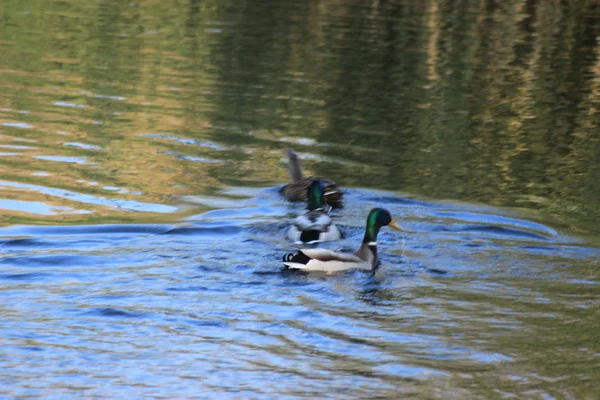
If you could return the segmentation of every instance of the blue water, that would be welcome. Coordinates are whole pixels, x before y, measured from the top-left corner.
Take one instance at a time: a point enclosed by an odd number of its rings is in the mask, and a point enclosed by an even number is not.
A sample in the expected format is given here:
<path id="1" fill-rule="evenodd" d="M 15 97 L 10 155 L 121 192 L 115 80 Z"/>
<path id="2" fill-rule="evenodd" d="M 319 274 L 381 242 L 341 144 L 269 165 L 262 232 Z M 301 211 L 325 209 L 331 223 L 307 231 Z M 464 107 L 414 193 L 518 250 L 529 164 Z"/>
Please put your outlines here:
<path id="1" fill-rule="evenodd" d="M 0 399 L 181 399 L 595 399 L 600 397 L 600 286 L 600 119 L 600 25 L 598 1 L 517 0 L 495 1 L 467 0 L 384 1 L 346 0 L 283 1 L 212 0 L 183 2 L 86 0 L 2 0 L 0 8 Z M 300 155 L 305 173 L 335 180 L 347 192 L 345 208 L 331 212 L 345 239 L 322 246 L 352 252 L 361 242 L 366 215 L 372 207 L 387 207 L 406 232 L 383 228 L 378 241 L 382 265 L 375 273 L 301 274 L 282 270 L 282 255 L 297 249 L 284 234 L 304 205 L 285 202 L 277 191 L 288 180 L 285 153 L 290 146 Z"/>
<path id="2" fill-rule="evenodd" d="M 576 379 L 584 390 L 596 385 L 571 374 L 581 361 L 598 356 L 589 328 L 599 326 L 595 315 L 600 251 L 580 240 L 506 211 L 468 204 L 421 201 L 394 193 L 348 189 L 346 208 L 332 214 L 347 237 L 326 247 L 351 250 L 360 243 L 365 215 L 373 205 L 385 206 L 410 232 L 402 233 L 384 229 L 379 238 L 382 266 L 376 273 L 352 272 L 333 276 L 284 272 L 280 257 L 294 247 L 283 235 L 293 215 L 302 211 L 302 205 L 290 205 L 278 197 L 277 188 L 264 188 L 255 196 L 228 202 L 229 207 L 198 214 L 174 224 L 129 224 L 61 226 L 11 226 L 0 229 L 0 296 L 3 375 L 0 379 L 0 394 L 9 398 L 374 398 L 445 398 L 449 396 L 472 398 L 523 393 L 524 388 L 540 397 L 574 393 L 560 383 L 562 379 Z M 499 378 L 493 393 L 484 383 Z M 569 364 L 551 365 L 560 357 L 568 357 Z M 547 334 L 556 331 L 562 340 Z"/>

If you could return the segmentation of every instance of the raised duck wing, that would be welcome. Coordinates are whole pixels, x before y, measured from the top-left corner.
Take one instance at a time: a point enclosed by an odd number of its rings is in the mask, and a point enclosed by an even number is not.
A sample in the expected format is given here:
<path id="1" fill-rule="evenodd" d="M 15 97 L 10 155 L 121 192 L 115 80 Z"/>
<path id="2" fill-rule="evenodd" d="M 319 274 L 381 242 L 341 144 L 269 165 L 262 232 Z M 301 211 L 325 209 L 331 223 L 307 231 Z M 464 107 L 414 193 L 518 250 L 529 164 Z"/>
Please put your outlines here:
<path id="1" fill-rule="evenodd" d="M 295 183 L 301 181 L 303 177 L 302 169 L 297 155 L 294 150 L 290 148 L 287 153 L 288 153 L 288 173 L 292 182 Z"/>

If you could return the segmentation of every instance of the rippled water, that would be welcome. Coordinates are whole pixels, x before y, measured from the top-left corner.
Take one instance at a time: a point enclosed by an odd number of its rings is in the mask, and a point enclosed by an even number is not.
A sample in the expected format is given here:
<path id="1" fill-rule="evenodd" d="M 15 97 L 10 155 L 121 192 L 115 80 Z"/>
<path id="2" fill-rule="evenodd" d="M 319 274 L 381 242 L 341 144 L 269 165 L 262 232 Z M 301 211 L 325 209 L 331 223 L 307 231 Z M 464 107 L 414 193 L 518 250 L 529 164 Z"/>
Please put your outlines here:
<path id="1" fill-rule="evenodd" d="M 600 190 L 599 181 L 600 6 L 597 1 L 377 1 L 256 2 L 221 0 L 178 2 L 56 1 L 36 2 L 7 0 L 0 5 L 0 364 L 0 398 L 458 398 L 594 399 L 600 391 L 599 345 Z M 372 206 L 386 207 L 408 232 L 383 230 L 379 238 L 382 266 L 376 273 L 354 272 L 332 276 L 283 272 L 280 257 L 296 247 L 285 239 L 286 228 L 304 205 L 287 203 L 277 192 L 287 178 L 283 151 L 290 146 L 299 153 L 307 173 L 335 179 L 346 191 L 346 207 L 331 213 L 346 237 L 325 247 L 352 251 L 362 239 L 365 217 Z"/>
<path id="2" fill-rule="evenodd" d="M 0 328 L 4 343 L 2 393 L 19 397 L 69 394 L 108 397 L 201 397 L 225 392 L 231 397 L 330 397 L 351 398 L 411 396 L 433 398 L 516 395 L 547 396 L 582 396 L 597 391 L 598 279 L 600 251 L 544 226 L 484 207 L 411 201 L 387 192 L 349 190 L 347 208 L 334 215 L 348 237 L 327 247 L 354 248 L 361 239 L 364 213 L 372 206 L 385 205 L 412 233 L 381 232 L 382 268 L 374 275 L 358 272 L 335 276 L 293 274 L 281 271 L 280 256 L 294 247 L 283 239 L 288 220 L 302 208 L 285 205 L 271 188 L 221 209 L 193 216 L 186 223 L 146 225 L 13 226 L 2 229 L 0 290 L 3 317 Z"/>

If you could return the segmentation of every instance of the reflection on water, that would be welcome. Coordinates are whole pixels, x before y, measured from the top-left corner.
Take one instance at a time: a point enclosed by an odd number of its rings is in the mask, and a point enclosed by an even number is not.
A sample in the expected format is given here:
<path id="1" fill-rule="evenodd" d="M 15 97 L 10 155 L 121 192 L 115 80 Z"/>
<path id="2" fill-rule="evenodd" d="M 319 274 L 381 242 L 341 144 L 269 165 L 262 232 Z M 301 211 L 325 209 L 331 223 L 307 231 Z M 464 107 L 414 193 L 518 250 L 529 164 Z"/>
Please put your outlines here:
<path id="1" fill-rule="evenodd" d="M 228 391 L 236 398 L 330 397 L 334 398 L 405 397 L 427 398 L 564 397 L 585 398 L 598 391 L 594 332 L 598 331 L 596 296 L 600 209 L 600 112 L 600 5 L 599 1 L 509 0 L 500 2 L 475 0 L 262 2 L 211 0 L 207 2 L 9 1 L 0 4 L 0 226 L 1 336 L 8 349 L 0 359 L 6 377 L 0 378 L 2 395 L 28 397 L 64 394 L 107 397 L 193 397 Z M 308 173 L 329 177 L 348 189 L 349 205 L 334 215 L 349 235 L 339 246 L 352 249 L 362 234 L 363 219 L 371 206 L 386 205 L 413 233 L 383 236 L 384 268 L 377 274 L 330 278 L 281 274 L 278 261 L 289 246 L 282 233 L 302 205 L 287 205 L 274 187 L 287 181 L 284 148 L 295 148 Z"/>
<path id="2" fill-rule="evenodd" d="M 599 142 L 597 105 L 600 82 L 598 4 L 591 0 L 576 7 L 563 2 L 513 0 L 499 4 L 478 1 L 376 2 L 333 2 L 290 5 L 279 1 L 256 7 L 251 3 L 213 0 L 203 6 L 194 2 L 175 8 L 154 1 L 139 3 L 51 1 L 39 8 L 28 2 L 8 2 L 2 6 L 3 24 L 0 103 L 1 144 L 16 147 L 25 138 L 32 149 L 12 149 L 1 159 L 5 180 L 58 188 L 100 196 L 104 186 L 127 187 L 131 200 L 180 206 L 181 196 L 213 193 L 226 185 L 263 186 L 285 182 L 281 150 L 292 144 L 305 159 L 310 172 L 328 176 L 351 187 L 377 187 L 442 198 L 451 198 L 540 210 L 539 218 L 579 231 L 597 231 L 600 190 L 597 185 Z M 127 220 L 147 217 L 90 205 L 92 213 Z M 30 221 L 35 217 L 13 213 L 6 222 Z M 55 205 L 75 206 L 52 196 L 44 200 Z M 81 180 L 98 182 L 96 189 L 77 182 Z M 53 179 L 40 179 L 39 172 L 52 173 Z M 10 193 L 26 200 L 27 193 Z"/>

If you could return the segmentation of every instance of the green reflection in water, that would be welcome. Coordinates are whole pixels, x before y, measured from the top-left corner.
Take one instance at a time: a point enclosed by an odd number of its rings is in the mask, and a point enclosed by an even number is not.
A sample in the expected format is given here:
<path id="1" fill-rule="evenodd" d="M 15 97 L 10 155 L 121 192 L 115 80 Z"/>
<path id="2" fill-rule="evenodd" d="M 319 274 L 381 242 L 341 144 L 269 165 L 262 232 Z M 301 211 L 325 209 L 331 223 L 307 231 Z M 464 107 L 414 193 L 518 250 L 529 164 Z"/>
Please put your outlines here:
<path id="1" fill-rule="evenodd" d="M 431 197 L 459 199 L 542 211 L 537 218 L 578 230 L 598 232 L 600 135 L 598 106 L 600 85 L 598 2 L 586 0 L 574 3 L 551 0 L 380 2 L 346 1 L 295 3 L 276 1 L 257 6 L 252 1 L 214 1 L 204 2 L 139 2 L 5 1 L 0 8 L 1 40 L 0 119 L 3 144 L 32 146 L 18 151 L 21 156 L 0 157 L 3 179 L 112 198 L 116 197 L 154 204 L 182 205 L 182 195 L 213 194 L 225 185 L 262 186 L 285 182 L 287 177 L 281 162 L 283 149 L 291 145 L 307 156 L 307 170 L 330 177 L 347 187 L 370 187 L 397 190 Z M 75 218 L 136 218 L 117 209 L 90 204 Z M 39 196 L 13 189 L 2 191 L 2 198 L 39 201 Z M 86 163 L 77 164 L 54 161 L 50 157 L 85 157 Z M 75 207 L 61 198 L 49 197 L 43 200 L 53 205 Z M 124 188 L 121 193 L 108 192 L 104 187 Z"/>

